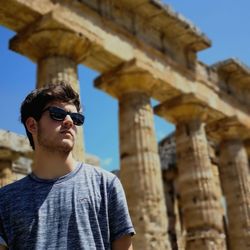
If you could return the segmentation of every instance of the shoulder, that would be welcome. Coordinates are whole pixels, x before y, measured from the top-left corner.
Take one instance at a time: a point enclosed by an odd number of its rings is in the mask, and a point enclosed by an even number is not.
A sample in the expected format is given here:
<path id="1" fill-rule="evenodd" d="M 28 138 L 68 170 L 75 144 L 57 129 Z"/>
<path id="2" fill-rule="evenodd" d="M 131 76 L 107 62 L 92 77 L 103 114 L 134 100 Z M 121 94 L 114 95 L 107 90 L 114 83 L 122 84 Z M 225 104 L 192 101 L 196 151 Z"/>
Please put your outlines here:
<path id="1" fill-rule="evenodd" d="M 0 205 L 7 200 L 14 199 L 18 196 L 21 191 L 22 193 L 25 188 L 30 188 L 26 186 L 28 186 L 29 178 L 28 176 L 25 177 L 19 180 L 5 186 L 1 188 L 0 189 L 0 197 L 1 197 L 0 201 Z"/>
<path id="2" fill-rule="evenodd" d="M 85 175 L 89 176 L 91 178 L 102 179 L 108 182 L 111 182 L 115 180 L 113 179 L 118 179 L 118 177 L 112 173 L 106 170 L 99 167 L 94 166 L 89 164 L 83 163 L 82 166 L 82 171 L 83 171 Z"/>
<path id="3" fill-rule="evenodd" d="M 1 189 L 0 187 L 0 195 L 4 195 L 5 193 L 9 193 L 18 191 L 21 188 L 25 187 L 26 185 L 29 181 L 29 177 L 27 176 L 23 178 L 12 183 L 2 187 Z"/>
<path id="4" fill-rule="evenodd" d="M 112 190 L 114 188 L 118 189 L 122 189 L 122 186 L 118 177 L 114 174 L 106 170 L 99 167 L 96 167 L 92 165 L 87 164 L 83 163 L 85 164 L 82 164 L 82 171 L 88 181 L 91 181 L 93 185 L 96 185 L 104 187 L 105 185 L 105 188 L 107 191 L 108 192 Z"/>

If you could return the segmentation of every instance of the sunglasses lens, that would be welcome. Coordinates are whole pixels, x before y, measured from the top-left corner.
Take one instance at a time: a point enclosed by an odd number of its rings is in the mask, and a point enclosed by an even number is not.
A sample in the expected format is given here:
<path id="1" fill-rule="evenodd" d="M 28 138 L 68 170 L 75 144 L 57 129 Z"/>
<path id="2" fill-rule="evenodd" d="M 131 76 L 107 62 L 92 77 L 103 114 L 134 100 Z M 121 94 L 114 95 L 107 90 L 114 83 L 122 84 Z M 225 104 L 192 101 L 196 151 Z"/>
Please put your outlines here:
<path id="1" fill-rule="evenodd" d="M 82 114 L 76 113 L 72 113 L 71 116 L 72 119 L 74 124 L 78 126 L 81 126 L 84 122 L 84 116 Z"/>
<path id="2" fill-rule="evenodd" d="M 67 114 L 67 112 L 62 109 L 55 107 L 51 107 L 49 110 L 51 118 L 58 121 L 63 121 L 65 118 Z"/>
<path id="3" fill-rule="evenodd" d="M 78 113 L 69 113 L 62 109 L 55 107 L 51 107 L 49 108 L 50 116 L 53 120 L 59 121 L 63 121 L 67 115 L 68 114 L 69 114 L 75 125 L 80 126 L 84 123 L 84 116 L 82 114 Z"/>

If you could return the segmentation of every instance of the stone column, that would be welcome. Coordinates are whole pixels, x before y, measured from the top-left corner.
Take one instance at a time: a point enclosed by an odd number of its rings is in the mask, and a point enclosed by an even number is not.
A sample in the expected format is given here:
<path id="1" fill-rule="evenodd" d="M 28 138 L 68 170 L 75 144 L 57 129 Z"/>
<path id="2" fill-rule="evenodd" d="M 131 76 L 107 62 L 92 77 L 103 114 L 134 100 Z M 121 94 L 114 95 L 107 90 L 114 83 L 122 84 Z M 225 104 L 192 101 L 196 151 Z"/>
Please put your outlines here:
<path id="1" fill-rule="evenodd" d="M 59 55 L 60 56 L 49 56 L 45 58 L 43 58 L 38 61 L 37 80 L 37 87 L 42 87 L 44 84 L 49 83 L 55 83 L 62 81 L 69 82 L 74 89 L 75 90 L 80 94 L 78 75 L 77 65 L 76 61 L 67 56 L 63 56 Z"/>
<path id="2" fill-rule="evenodd" d="M 209 132 L 220 140 L 220 164 L 219 168 L 222 187 L 224 195 L 226 199 L 228 223 L 228 227 L 227 229 L 229 237 L 230 250 L 239 250 L 237 249 L 245 250 L 250 249 L 250 195 L 249 174 L 248 157 L 242 139 L 250 135 L 249 131 L 248 131 L 232 119 L 226 118 L 209 127 Z"/>
<path id="3" fill-rule="evenodd" d="M 204 121 L 209 118 L 206 117 L 207 112 L 204 106 L 191 100 L 186 100 L 180 97 L 170 101 L 166 102 L 155 108 L 156 113 L 170 119 L 176 124 L 176 146 L 177 156 L 178 178 L 178 188 L 180 195 L 180 204 L 182 211 L 185 228 L 187 233 L 186 238 L 186 250 L 193 250 L 201 249 L 205 250 L 222 250 L 226 249 L 225 242 L 225 237 L 223 225 L 223 219 L 220 198 L 216 189 L 210 162 L 208 150 L 208 144 L 204 127 Z"/>
<path id="4" fill-rule="evenodd" d="M 90 45 L 89 42 L 78 34 L 69 30 L 54 17 L 52 13 L 44 16 L 38 21 L 32 24 L 12 39 L 10 43 L 10 47 L 11 49 L 28 57 L 33 61 L 34 61 L 38 64 L 37 77 L 37 87 L 41 87 L 49 83 L 55 83 L 62 81 L 70 83 L 75 90 L 80 94 L 77 67 L 78 63 L 80 63 L 86 54 Z M 74 157 L 79 160 L 84 160 L 83 128 L 78 126 L 78 137 L 73 152 Z"/>
<path id="5" fill-rule="evenodd" d="M 165 199 L 168 213 L 169 225 L 169 233 L 172 250 L 185 250 L 185 242 L 186 244 L 185 236 L 186 232 L 182 221 L 181 218 L 180 212 L 179 195 L 178 191 L 176 187 L 177 172 L 176 167 L 174 168 L 164 169 L 162 173 L 163 173 L 163 179 L 164 187 Z"/>
<path id="6" fill-rule="evenodd" d="M 95 85 L 119 99 L 119 123 L 120 145 L 120 159 L 121 163 L 120 170 L 120 176 L 127 198 L 130 214 L 137 233 L 133 243 L 134 249 L 153 250 L 164 250 L 171 249 L 170 246 L 167 232 L 168 226 L 166 208 L 164 200 L 163 185 L 159 158 L 154 128 L 153 111 L 150 102 L 150 97 L 145 90 L 141 88 L 144 86 L 151 86 L 150 77 L 145 74 L 134 72 L 125 72 L 120 70 L 111 72 L 102 76 L 95 81 Z"/>
<path id="7" fill-rule="evenodd" d="M 187 232 L 187 249 L 224 249 L 224 239 L 220 236 L 223 231 L 223 223 L 221 211 L 220 198 L 217 194 L 213 177 L 210 160 L 208 154 L 207 141 L 203 123 L 198 119 L 190 119 L 177 125 L 176 132 L 177 161 L 179 172 L 179 180 L 178 180 L 185 225 Z"/>

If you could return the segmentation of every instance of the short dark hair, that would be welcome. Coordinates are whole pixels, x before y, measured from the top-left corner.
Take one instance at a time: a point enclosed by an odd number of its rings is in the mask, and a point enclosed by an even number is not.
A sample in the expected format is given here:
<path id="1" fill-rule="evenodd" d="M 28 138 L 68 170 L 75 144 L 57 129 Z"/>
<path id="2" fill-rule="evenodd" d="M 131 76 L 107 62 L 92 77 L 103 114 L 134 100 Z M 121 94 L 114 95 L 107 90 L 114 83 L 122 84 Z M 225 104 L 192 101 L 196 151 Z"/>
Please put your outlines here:
<path id="1" fill-rule="evenodd" d="M 79 94 L 73 90 L 69 83 L 63 82 L 62 81 L 57 83 L 44 85 L 44 87 L 33 90 L 30 94 L 29 93 L 23 102 L 22 102 L 20 111 L 21 113 L 21 121 L 24 126 L 31 146 L 34 151 L 35 147 L 32 135 L 28 130 L 26 126 L 26 121 L 29 117 L 33 117 L 37 121 L 39 121 L 41 117 L 43 109 L 45 108 L 48 103 L 55 101 L 61 101 L 65 103 L 74 104 L 78 112 L 79 112 L 81 108 L 80 105 L 80 101 Z"/>

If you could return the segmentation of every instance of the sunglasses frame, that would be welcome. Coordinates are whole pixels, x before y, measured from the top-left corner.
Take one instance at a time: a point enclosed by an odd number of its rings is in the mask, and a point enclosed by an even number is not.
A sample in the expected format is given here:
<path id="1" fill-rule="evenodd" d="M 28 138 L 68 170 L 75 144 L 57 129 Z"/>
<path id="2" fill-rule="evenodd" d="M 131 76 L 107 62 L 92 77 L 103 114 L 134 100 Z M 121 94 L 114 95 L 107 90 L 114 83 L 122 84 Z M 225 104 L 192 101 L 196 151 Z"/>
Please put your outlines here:
<path id="1" fill-rule="evenodd" d="M 64 121 L 64 120 L 68 114 L 70 116 L 74 124 L 74 125 L 79 126 L 83 125 L 84 121 L 85 118 L 83 114 L 77 112 L 73 112 L 65 111 L 64 109 L 54 106 L 50 106 L 46 108 L 42 111 L 42 114 L 47 111 L 49 111 L 50 118 L 53 120 L 58 121 Z M 59 118 L 54 115 L 56 113 L 62 116 L 62 118 Z M 81 122 L 78 122 L 79 121 Z"/>

